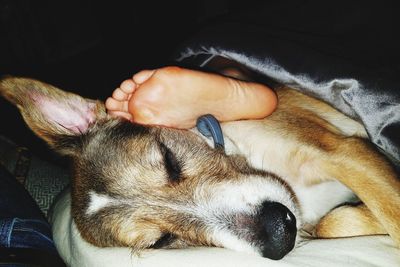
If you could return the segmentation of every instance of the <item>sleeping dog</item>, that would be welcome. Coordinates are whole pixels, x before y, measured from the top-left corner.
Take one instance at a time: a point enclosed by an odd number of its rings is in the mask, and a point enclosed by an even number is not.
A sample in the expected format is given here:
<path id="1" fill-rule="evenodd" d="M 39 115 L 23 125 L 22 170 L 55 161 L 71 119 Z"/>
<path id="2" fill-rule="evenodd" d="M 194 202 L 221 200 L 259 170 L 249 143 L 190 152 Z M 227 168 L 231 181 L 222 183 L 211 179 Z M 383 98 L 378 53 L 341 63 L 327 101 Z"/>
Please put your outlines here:
<path id="1" fill-rule="evenodd" d="M 225 150 L 212 148 L 208 139 L 193 131 L 138 125 L 107 115 L 103 102 L 83 98 L 33 79 L 6 77 L 0 81 L 0 94 L 17 106 L 29 127 L 58 153 L 70 156 L 73 162 L 72 197 L 72 216 L 83 238 L 92 244 L 100 247 L 125 246 L 137 251 L 148 248 L 180 248 L 190 246 L 216 246 L 258 254 L 273 259 L 281 259 L 302 240 L 302 230 L 311 231 L 314 237 L 327 238 L 380 234 L 389 234 L 398 246 L 400 245 L 400 184 L 390 163 L 371 144 L 362 125 L 339 112 L 325 103 L 286 87 L 277 88 L 279 107 L 272 115 L 262 120 L 237 121 L 222 124 L 226 146 Z"/>

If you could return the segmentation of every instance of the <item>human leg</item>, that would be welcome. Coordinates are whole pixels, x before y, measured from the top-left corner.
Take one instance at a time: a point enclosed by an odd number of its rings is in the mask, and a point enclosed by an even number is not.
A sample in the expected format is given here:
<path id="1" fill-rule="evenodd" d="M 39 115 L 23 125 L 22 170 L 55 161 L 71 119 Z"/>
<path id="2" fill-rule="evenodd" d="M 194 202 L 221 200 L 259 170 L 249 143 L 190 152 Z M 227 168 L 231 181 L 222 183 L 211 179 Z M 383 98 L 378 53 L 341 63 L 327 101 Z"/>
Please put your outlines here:
<path id="1" fill-rule="evenodd" d="M 59 257 L 52 238 L 51 227 L 40 210 L 33 199 L 18 181 L 0 164 L 0 259 L 0 267 L 5 261 L 8 264 L 15 263 L 36 264 L 40 266 L 64 266 Z"/>

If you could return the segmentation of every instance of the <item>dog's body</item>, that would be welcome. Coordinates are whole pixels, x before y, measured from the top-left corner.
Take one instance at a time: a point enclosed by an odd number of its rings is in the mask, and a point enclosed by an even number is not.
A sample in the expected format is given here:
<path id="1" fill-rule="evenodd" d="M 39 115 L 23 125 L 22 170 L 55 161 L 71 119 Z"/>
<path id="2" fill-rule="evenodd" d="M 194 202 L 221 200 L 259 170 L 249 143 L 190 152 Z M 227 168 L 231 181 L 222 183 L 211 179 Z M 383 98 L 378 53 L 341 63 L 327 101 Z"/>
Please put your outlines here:
<path id="1" fill-rule="evenodd" d="M 336 142 L 332 139 L 338 136 L 350 136 L 367 137 L 365 130 L 360 124 L 339 113 L 325 104 L 310 98 L 296 91 L 286 88 L 278 88 L 280 106 L 278 110 L 266 119 L 257 121 L 242 121 L 227 123 L 223 125 L 224 134 L 228 140 L 228 154 L 232 153 L 244 155 L 252 166 L 278 175 L 292 188 L 296 195 L 301 207 L 302 219 L 304 223 L 315 225 L 325 214 L 338 205 L 355 200 L 354 194 L 346 187 L 337 181 L 333 176 L 323 169 L 325 157 L 333 157 L 328 153 L 335 149 Z M 327 136 L 326 128 L 330 130 L 333 136 Z"/>
<path id="2" fill-rule="evenodd" d="M 136 250 L 152 247 L 183 247 L 189 245 L 210 245 L 258 253 L 273 259 L 280 259 L 294 247 L 298 230 L 310 225 L 315 226 L 315 234 L 320 237 L 335 237 L 389 233 L 400 246 L 400 184 L 390 164 L 369 142 L 365 131 L 361 124 L 345 116 L 325 103 L 288 88 L 278 89 L 279 108 L 265 120 L 232 122 L 223 124 L 227 155 L 209 146 L 199 135 L 192 132 L 158 127 L 145 127 L 110 117 L 105 113 L 103 104 L 82 98 L 33 80 L 16 78 L 7 78 L 0 82 L 0 93 L 19 107 L 28 125 L 55 149 L 73 157 L 72 211 L 75 222 L 83 237 L 92 244 L 99 246 L 129 246 Z M 354 199 L 353 191 L 364 204 L 333 208 Z"/>

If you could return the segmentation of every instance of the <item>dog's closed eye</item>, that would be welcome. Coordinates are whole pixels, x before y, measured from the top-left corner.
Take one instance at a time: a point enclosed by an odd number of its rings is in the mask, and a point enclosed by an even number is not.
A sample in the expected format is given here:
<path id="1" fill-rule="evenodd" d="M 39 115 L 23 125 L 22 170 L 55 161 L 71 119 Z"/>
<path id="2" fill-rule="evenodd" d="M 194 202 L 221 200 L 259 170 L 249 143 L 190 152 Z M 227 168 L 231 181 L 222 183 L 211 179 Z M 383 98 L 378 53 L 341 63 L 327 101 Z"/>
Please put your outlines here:
<path id="1" fill-rule="evenodd" d="M 168 174 L 168 177 L 171 182 L 175 183 L 179 182 L 179 181 L 181 177 L 181 167 L 178 161 L 172 151 L 167 147 L 163 144 L 161 143 L 160 147 L 163 155 L 164 160 L 164 164 Z"/>
<path id="2" fill-rule="evenodd" d="M 173 234 L 167 233 L 165 234 L 164 234 L 149 248 L 157 249 L 164 248 L 170 245 L 176 238 Z"/>

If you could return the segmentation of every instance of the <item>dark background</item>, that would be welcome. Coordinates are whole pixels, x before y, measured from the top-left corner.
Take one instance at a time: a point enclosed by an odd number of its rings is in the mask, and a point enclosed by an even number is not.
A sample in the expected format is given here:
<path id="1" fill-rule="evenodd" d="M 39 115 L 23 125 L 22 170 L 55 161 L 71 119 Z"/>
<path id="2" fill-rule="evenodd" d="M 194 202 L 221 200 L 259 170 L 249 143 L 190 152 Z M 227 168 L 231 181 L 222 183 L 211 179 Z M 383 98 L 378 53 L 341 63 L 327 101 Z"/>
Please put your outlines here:
<path id="1" fill-rule="evenodd" d="M 141 69 L 159 67 L 172 64 L 171 56 L 180 43 L 188 38 L 200 28 L 229 13 L 243 8 L 243 3 L 239 1 L 215 0 L 189 1 L 147 1 L 143 0 L 121 1 L 106 1 L 84 0 L 80 1 L 62 0 L 55 1 L 25 0 L 0 0 L 0 75 L 8 74 L 35 78 L 87 97 L 105 100 L 122 81 Z M 35 153 L 47 153 L 44 144 L 27 129 L 15 108 L 0 97 L 0 106 L 1 122 L 0 133 L 18 144 L 35 150 Z M 259 1 L 246 1 L 247 5 Z"/>
<path id="2" fill-rule="evenodd" d="M 170 56 L 179 43 L 204 24 L 215 17 L 237 7 L 234 1 L 230 3 L 226 1 L 142 1 L 138 0 L 126 1 L 97 1 L 91 0 L 76 1 L 0 0 L 0 73 L 35 77 L 67 89 L 92 97 L 105 98 L 124 79 L 143 68 L 152 68 L 170 64 Z"/>

